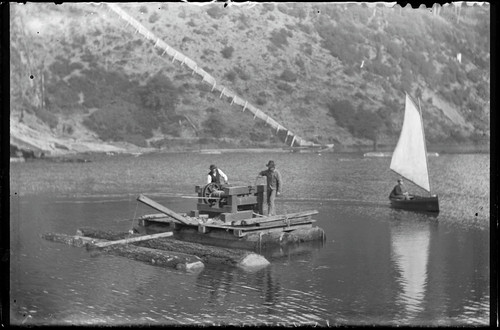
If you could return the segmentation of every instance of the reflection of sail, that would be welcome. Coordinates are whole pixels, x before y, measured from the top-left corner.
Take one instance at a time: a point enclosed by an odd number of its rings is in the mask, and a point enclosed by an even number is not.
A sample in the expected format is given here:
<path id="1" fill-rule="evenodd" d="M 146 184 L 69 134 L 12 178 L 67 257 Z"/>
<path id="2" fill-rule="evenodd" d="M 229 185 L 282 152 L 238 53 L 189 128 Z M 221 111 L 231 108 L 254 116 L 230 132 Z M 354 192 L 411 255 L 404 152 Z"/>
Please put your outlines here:
<path id="1" fill-rule="evenodd" d="M 421 310 L 421 304 L 426 292 L 427 274 L 427 265 L 429 253 L 430 229 L 428 223 L 401 222 L 391 228 L 391 236 L 393 261 L 400 270 L 402 290 L 399 299 L 403 306 L 410 315 Z"/>

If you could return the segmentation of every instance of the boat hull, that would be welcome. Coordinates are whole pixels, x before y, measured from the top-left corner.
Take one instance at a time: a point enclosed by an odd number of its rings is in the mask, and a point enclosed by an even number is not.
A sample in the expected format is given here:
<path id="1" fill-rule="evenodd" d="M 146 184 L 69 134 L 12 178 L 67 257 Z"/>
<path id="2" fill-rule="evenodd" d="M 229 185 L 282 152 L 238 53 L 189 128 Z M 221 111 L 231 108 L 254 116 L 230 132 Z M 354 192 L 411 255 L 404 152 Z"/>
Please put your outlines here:
<path id="1" fill-rule="evenodd" d="M 439 207 L 438 196 L 423 197 L 421 196 L 413 196 L 413 198 L 408 200 L 398 199 L 390 199 L 392 208 L 402 209 L 415 211 L 426 212 L 439 212 Z"/>

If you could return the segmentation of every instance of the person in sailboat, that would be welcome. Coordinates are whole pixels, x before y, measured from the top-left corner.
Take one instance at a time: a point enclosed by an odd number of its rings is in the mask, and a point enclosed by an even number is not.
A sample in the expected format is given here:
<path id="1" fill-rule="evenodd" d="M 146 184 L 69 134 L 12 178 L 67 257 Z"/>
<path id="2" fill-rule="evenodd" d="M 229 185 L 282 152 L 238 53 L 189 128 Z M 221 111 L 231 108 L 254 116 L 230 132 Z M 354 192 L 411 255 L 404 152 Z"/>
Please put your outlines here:
<path id="1" fill-rule="evenodd" d="M 210 172 L 208 173 L 207 180 L 207 184 L 210 183 L 214 182 L 218 184 L 222 184 L 222 180 L 221 179 L 227 184 L 229 184 L 227 175 L 215 165 L 211 164 L 213 165 L 210 165 Z"/>
<path id="2" fill-rule="evenodd" d="M 413 195 L 412 197 L 408 192 L 405 187 L 402 179 L 401 178 L 397 180 L 398 184 L 394 187 L 390 194 L 389 198 L 392 199 L 400 199 L 405 200 L 412 199 Z"/>

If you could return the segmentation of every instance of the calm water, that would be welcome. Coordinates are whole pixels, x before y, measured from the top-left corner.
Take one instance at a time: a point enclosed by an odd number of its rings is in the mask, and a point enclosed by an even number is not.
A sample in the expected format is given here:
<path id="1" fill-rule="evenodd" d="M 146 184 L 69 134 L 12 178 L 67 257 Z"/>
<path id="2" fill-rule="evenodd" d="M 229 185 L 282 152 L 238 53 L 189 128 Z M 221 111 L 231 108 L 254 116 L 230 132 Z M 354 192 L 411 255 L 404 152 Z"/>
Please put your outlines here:
<path id="1" fill-rule="evenodd" d="M 437 217 L 390 209 L 387 198 L 397 176 L 389 170 L 390 158 L 364 158 L 358 155 L 266 153 L 233 153 L 217 155 L 182 154 L 101 157 L 90 163 L 52 163 L 48 162 L 12 163 L 10 175 L 11 273 L 11 322 L 18 324 L 109 324 L 113 325 L 242 324 L 399 325 L 484 325 L 490 322 L 490 239 L 489 216 L 490 200 L 489 155 L 443 155 L 429 158 L 433 190 L 439 194 L 441 211 Z M 140 192 L 180 213 L 195 209 L 196 200 L 184 197 L 195 196 L 194 186 L 203 184 L 209 165 L 215 163 L 228 174 L 231 184 L 251 185 L 269 159 L 275 160 L 284 180 L 284 193 L 277 200 L 277 213 L 318 210 L 317 225 L 325 230 L 327 237 L 326 245 L 305 244 L 297 248 L 261 252 L 272 262 L 269 267 L 253 272 L 227 267 L 208 265 L 198 274 L 151 266 L 121 257 L 104 255 L 92 256 L 85 250 L 43 240 L 39 234 L 46 232 L 75 234 L 77 228 L 85 226 L 122 231 L 130 230 L 137 216 L 158 212 L 135 201 Z M 408 186 L 412 192 L 419 192 L 417 187 Z"/>

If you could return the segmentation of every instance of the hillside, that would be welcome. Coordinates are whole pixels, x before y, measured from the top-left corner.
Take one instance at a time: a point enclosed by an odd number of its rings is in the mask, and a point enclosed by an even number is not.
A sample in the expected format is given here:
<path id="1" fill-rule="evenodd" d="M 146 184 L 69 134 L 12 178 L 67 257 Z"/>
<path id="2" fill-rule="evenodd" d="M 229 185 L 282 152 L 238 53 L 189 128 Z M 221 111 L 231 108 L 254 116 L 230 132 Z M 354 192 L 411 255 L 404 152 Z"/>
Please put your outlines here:
<path id="1" fill-rule="evenodd" d="M 403 116 L 404 90 L 421 101 L 428 143 L 488 144 L 490 132 L 490 97 L 489 6 L 440 7 L 435 10 L 377 6 L 372 8 L 356 4 L 318 3 L 263 3 L 225 6 L 220 2 L 203 6 L 183 3 L 122 3 L 120 7 L 169 45 L 196 62 L 220 83 L 308 141 L 324 144 L 335 143 L 336 147 L 359 145 L 391 145 L 396 142 Z M 52 154 L 85 150 L 116 151 L 143 148 L 181 149 L 208 146 L 230 147 L 281 146 L 283 141 L 266 124 L 232 105 L 194 75 L 186 66 L 172 60 L 103 4 L 66 3 L 62 5 L 31 3 L 11 5 L 11 140 L 27 142 Z"/>

